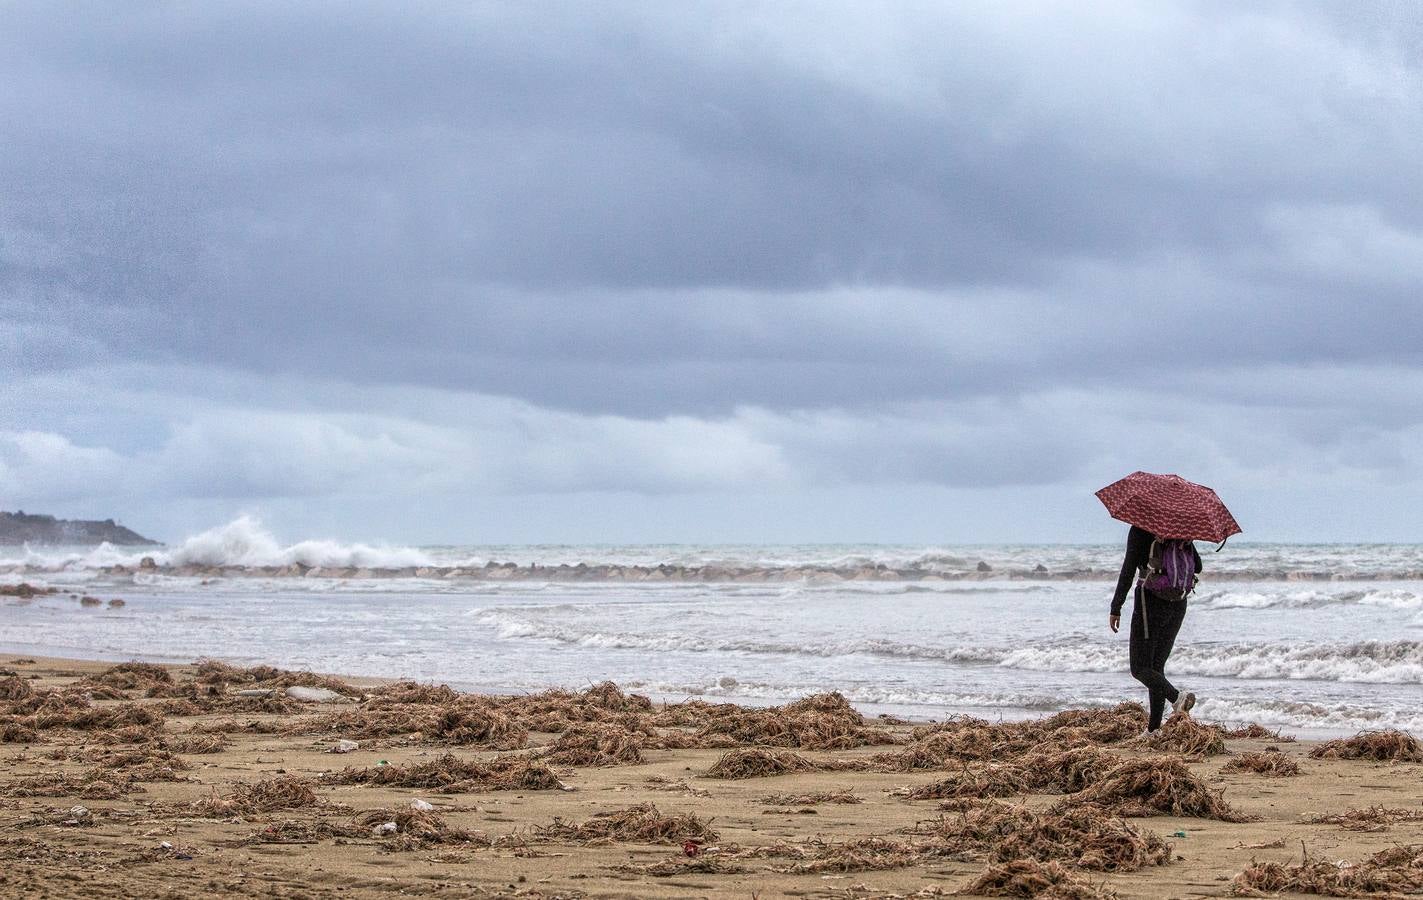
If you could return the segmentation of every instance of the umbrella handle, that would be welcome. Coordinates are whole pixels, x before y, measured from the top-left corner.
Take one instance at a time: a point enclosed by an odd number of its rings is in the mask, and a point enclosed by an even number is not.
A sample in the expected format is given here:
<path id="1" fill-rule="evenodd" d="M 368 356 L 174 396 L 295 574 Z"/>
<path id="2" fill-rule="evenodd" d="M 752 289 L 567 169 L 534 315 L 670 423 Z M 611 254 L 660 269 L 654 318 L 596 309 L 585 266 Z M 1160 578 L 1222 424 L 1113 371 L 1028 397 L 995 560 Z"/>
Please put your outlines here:
<path id="1" fill-rule="evenodd" d="M 1214 552 L 1219 553 L 1224 547 L 1229 539 L 1228 535 L 1224 540 L 1221 541 L 1219 545 Z"/>

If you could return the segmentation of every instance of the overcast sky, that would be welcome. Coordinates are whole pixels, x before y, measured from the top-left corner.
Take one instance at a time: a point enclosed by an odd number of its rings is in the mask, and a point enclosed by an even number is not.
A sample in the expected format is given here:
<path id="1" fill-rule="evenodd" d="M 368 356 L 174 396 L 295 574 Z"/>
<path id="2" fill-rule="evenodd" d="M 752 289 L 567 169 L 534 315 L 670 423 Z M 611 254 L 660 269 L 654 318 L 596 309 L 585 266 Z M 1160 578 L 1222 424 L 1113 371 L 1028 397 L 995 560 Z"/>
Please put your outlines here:
<path id="1" fill-rule="evenodd" d="M 1423 540 L 1423 4 L 1385 3 L 735 3 L 282 3 L 118 4 L 0 3 L 0 508 L 112 517 L 168 541 L 252 512 L 281 536 L 424 542 L 1096 541 L 1121 538 L 1091 492 L 1134 469 L 1176 472 L 1219 489 L 1252 540 Z"/>

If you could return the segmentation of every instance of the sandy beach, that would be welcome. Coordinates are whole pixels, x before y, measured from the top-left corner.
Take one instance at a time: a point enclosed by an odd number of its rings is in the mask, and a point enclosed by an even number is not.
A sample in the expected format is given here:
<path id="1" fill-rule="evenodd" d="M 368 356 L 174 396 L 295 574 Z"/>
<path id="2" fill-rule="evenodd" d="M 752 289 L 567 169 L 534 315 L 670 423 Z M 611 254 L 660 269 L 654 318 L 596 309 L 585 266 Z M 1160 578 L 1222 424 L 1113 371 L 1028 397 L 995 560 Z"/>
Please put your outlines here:
<path id="1" fill-rule="evenodd" d="M 1233 735 L 1179 721 L 1153 747 L 1143 743 L 1135 706 L 996 725 L 966 719 L 931 725 L 864 719 L 831 694 L 772 710 L 697 703 L 655 705 L 611 687 L 487 699 L 432 687 L 207 664 L 172 667 L 1 657 L 0 895 L 13 896 L 151 897 L 226 894 L 290 897 L 421 895 L 555 897 L 729 896 L 884 897 L 966 892 L 1031 885 L 1059 896 L 1183 897 L 1228 895 L 1251 863 L 1299 864 L 1303 850 L 1338 883 L 1381 850 L 1423 843 L 1418 761 L 1312 758 L 1320 744 Z M 1398 885 L 1420 872 L 1414 855 L 1386 870 Z M 1260 767 L 1300 771 L 1287 777 L 1227 769 L 1254 758 Z M 1361 822 L 1310 822 L 1375 807 Z M 343 739 L 359 747 L 333 754 Z"/>

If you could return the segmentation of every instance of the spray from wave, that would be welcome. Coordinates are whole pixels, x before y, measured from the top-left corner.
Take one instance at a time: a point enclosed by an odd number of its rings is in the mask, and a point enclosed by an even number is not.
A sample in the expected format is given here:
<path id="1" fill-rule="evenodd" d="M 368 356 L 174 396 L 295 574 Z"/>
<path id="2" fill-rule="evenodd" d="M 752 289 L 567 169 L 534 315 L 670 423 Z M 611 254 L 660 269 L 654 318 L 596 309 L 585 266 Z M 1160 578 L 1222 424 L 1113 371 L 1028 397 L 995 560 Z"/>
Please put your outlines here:
<path id="1" fill-rule="evenodd" d="M 188 537 L 175 547 L 160 550 L 121 548 L 105 543 L 93 549 L 44 553 L 26 545 L 18 558 L 3 560 L 8 564 L 40 569 L 92 569 L 120 565 L 134 567 L 145 557 L 151 557 L 160 565 L 182 565 L 268 567 L 296 564 L 313 567 L 346 567 L 390 569 L 432 565 L 432 558 L 423 551 L 413 548 L 319 540 L 305 540 L 284 546 L 253 516 L 243 515 L 228 523 Z"/>

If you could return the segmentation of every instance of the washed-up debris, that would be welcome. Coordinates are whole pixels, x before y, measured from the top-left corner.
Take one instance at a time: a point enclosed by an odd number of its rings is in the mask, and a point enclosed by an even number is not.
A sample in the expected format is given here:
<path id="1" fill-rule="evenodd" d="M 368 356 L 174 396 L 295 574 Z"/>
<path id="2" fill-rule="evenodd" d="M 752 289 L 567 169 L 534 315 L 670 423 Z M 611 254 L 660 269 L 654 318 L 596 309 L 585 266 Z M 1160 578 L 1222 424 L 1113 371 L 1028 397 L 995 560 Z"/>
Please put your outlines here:
<path id="1" fill-rule="evenodd" d="M 362 784 L 433 789 L 447 794 L 496 790 L 552 790 L 566 788 L 554 772 L 542 763 L 523 756 L 498 758 L 488 761 L 464 760 L 447 754 L 432 761 L 402 765 L 379 765 L 363 769 L 348 769 L 321 777 L 324 784 Z"/>
<path id="2" fill-rule="evenodd" d="M 858 804 L 864 802 L 862 798 L 847 790 L 833 792 L 819 792 L 800 794 L 785 794 L 781 793 L 771 794 L 760 798 L 758 802 L 765 805 L 790 807 L 795 806 L 813 806 L 826 803 L 837 804 Z"/>
<path id="3" fill-rule="evenodd" d="M 957 893 L 984 896 L 1035 898 L 1039 900 L 1113 900 L 1119 896 L 1103 884 L 1094 884 L 1058 862 L 1042 862 L 1030 859 L 1021 859 L 990 866 L 976 878 L 961 887 Z"/>
<path id="4" fill-rule="evenodd" d="M 571 726 L 560 735 L 548 752 L 546 758 L 551 762 L 562 765 L 589 767 L 601 767 L 639 764 L 645 761 L 642 753 L 644 738 L 642 734 L 621 727 L 590 723 Z"/>
<path id="5" fill-rule="evenodd" d="M 1131 741 L 1131 745 L 1159 752 L 1170 752 L 1193 756 L 1209 756 L 1225 754 L 1225 731 L 1219 726 L 1200 723 L 1185 712 L 1175 713 L 1157 730 Z"/>
<path id="6" fill-rule="evenodd" d="M 1278 751 L 1245 753 L 1231 760 L 1222 768 L 1222 772 L 1254 773 L 1270 777 L 1288 777 L 1303 774 L 1297 761 Z"/>
<path id="7" fill-rule="evenodd" d="M 787 750 L 772 750 L 756 748 L 729 751 L 721 756 L 706 774 L 710 777 L 728 779 L 740 779 L 775 776 L 792 773 L 815 771 L 820 768 L 816 763 L 801 755 Z"/>
<path id="8" fill-rule="evenodd" d="M 198 812 L 212 817 L 223 818 L 310 807 L 318 802 L 310 780 L 292 776 L 284 776 L 250 784 L 244 783 L 234 784 L 227 795 L 219 797 L 214 790 L 212 796 L 196 801 L 192 805 Z"/>
<path id="9" fill-rule="evenodd" d="M 1251 723 L 1235 728 L 1226 728 L 1223 735 L 1229 739 L 1245 739 L 1268 740 L 1278 742 L 1294 742 L 1295 738 L 1290 735 L 1283 735 L 1279 730 L 1271 730 L 1257 723 Z"/>
<path id="10" fill-rule="evenodd" d="M 1306 853 L 1299 864 L 1254 863 L 1236 876 L 1231 885 L 1231 894 L 1238 896 L 1268 896 L 1287 891 L 1342 897 L 1397 896 L 1423 892 L 1423 844 L 1389 847 L 1358 863 L 1343 861 L 1329 862 L 1312 858 Z"/>
<path id="11" fill-rule="evenodd" d="M 1124 816 L 1147 816 L 1166 815 L 1216 819 L 1229 822 L 1249 821 L 1248 817 L 1231 807 L 1222 797 L 1223 792 L 1211 790 L 1178 759 L 1164 756 L 1138 758 L 1124 761 L 1079 792 L 1065 797 L 1058 806 L 1091 805 Z"/>
<path id="12" fill-rule="evenodd" d="M 1423 821 L 1423 809 L 1388 808 L 1380 806 L 1374 806 L 1364 809 L 1352 809 L 1342 813 L 1321 815 L 1308 820 L 1310 824 L 1334 824 L 1351 831 L 1374 832 L 1387 830 L 1390 826 L 1402 822 Z"/>
<path id="13" fill-rule="evenodd" d="M 1165 865 L 1170 859 L 1171 846 L 1154 832 L 1138 828 L 1119 817 L 1090 806 L 1035 810 L 1026 806 L 994 803 L 953 816 L 947 816 L 916 826 L 914 834 L 928 836 L 949 851 L 981 856 L 998 863 L 1024 859 L 1063 862 L 1081 868 L 1105 871 L 1135 871 L 1145 867 Z"/>
<path id="14" fill-rule="evenodd" d="M 1309 754 L 1312 758 L 1327 759 L 1358 759 L 1382 761 L 1423 762 L 1423 745 L 1411 735 L 1397 730 L 1365 731 L 1349 738 L 1332 740 L 1316 747 Z"/>
<path id="15" fill-rule="evenodd" d="M 550 825 L 535 828 L 533 834 L 538 840 L 568 842 L 628 842 L 682 844 L 687 841 L 710 842 L 718 839 L 717 833 L 710 827 L 710 823 L 693 814 L 663 814 L 655 804 L 643 803 L 629 808 L 597 814 L 577 825 L 557 819 Z"/>

